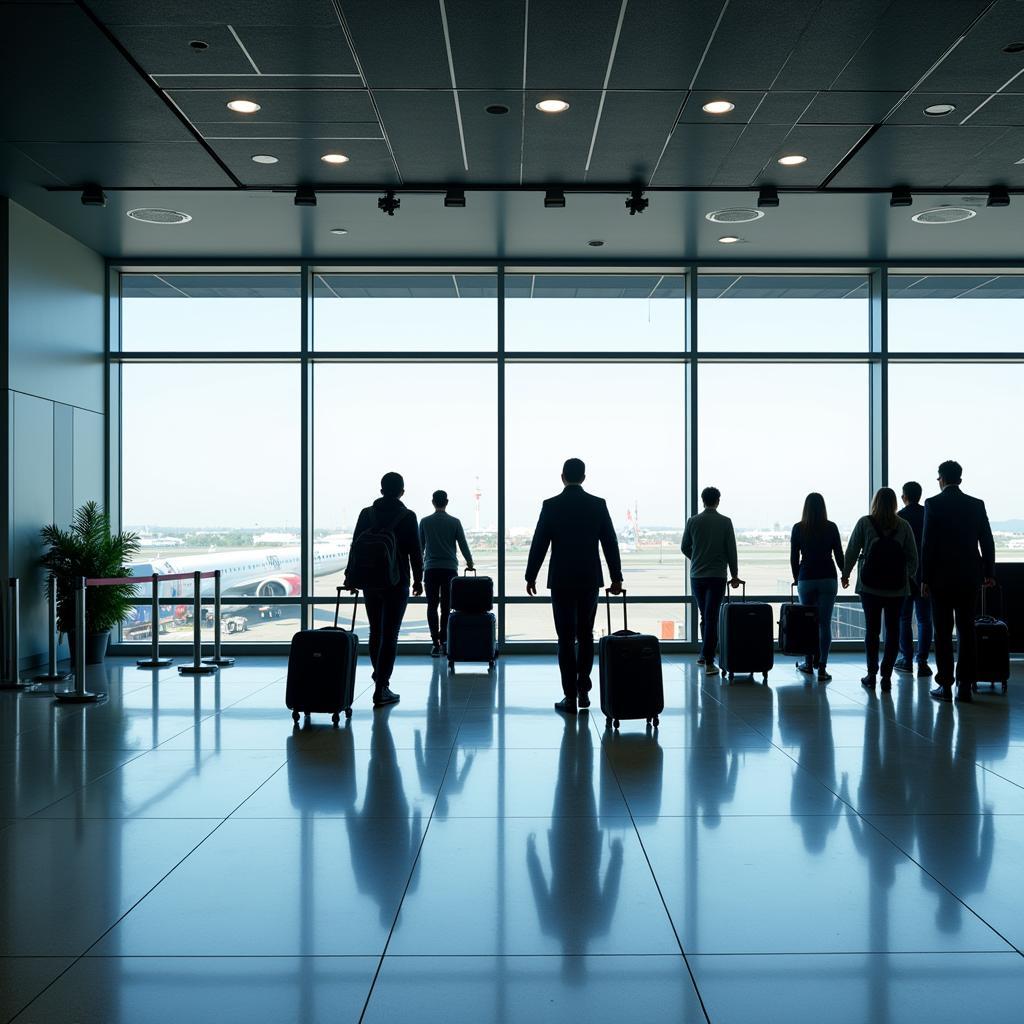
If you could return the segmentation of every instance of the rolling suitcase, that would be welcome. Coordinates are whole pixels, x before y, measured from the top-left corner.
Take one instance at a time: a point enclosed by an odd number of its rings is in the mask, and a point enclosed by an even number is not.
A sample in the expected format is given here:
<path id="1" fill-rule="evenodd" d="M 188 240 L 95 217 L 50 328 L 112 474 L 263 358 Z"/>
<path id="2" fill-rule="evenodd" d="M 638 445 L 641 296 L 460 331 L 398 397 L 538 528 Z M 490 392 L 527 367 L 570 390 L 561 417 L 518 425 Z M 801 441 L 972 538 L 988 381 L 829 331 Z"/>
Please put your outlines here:
<path id="1" fill-rule="evenodd" d="M 779 651 L 786 655 L 804 656 L 811 658 L 818 654 L 819 645 L 818 634 L 818 611 L 816 607 L 796 603 L 794 593 L 796 585 L 791 586 L 791 600 L 789 604 L 783 604 L 780 609 L 779 628 Z"/>
<path id="2" fill-rule="evenodd" d="M 972 683 L 972 690 L 977 691 L 979 682 L 988 682 L 993 688 L 999 682 L 1003 693 L 1007 692 L 1010 669 L 1009 632 L 1007 623 L 996 617 L 986 614 L 985 588 L 981 589 L 981 613 L 975 620 L 977 682 Z"/>
<path id="3" fill-rule="evenodd" d="M 359 642 L 355 629 L 358 594 L 354 603 L 352 629 L 348 630 L 337 627 L 342 588 L 338 586 L 334 622 L 334 626 L 300 631 L 293 636 L 289 652 L 286 689 L 286 705 L 292 712 L 293 721 L 298 722 L 301 713 L 308 719 L 312 713 L 331 714 L 333 723 L 337 726 L 342 712 L 350 719 L 352 710 Z"/>
<path id="4" fill-rule="evenodd" d="M 598 649 L 600 708 L 606 719 L 606 727 L 618 728 L 621 720 L 634 719 L 645 719 L 648 725 L 659 726 L 659 717 L 664 708 L 664 698 L 660 644 L 656 637 L 629 631 L 626 604 L 626 591 L 622 589 L 624 629 L 613 633 L 611 627 L 611 590 L 605 589 L 609 633 L 599 639 Z"/>
<path id="5" fill-rule="evenodd" d="M 493 670 L 497 654 L 497 641 L 496 620 L 494 614 L 488 611 L 477 613 L 461 611 L 452 611 L 449 616 L 447 638 L 447 655 L 449 671 L 454 673 L 456 662 L 483 662 L 488 664 L 488 671 Z"/>
<path id="6" fill-rule="evenodd" d="M 471 570 L 466 569 L 461 577 L 457 576 L 452 579 L 450 585 L 450 610 L 468 613 L 481 613 L 490 612 L 493 607 L 493 581 L 490 577 L 478 576 L 473 569 L 473 576 L 467 575 Z"/>
<path id="7" fill-rule="evenodd" d="M 773 618 L 771 604 L 746 600 L 744 583 L 742 601 L 732 601 L 727 592 L 720 610 L 719 627 L 720 667 L 732 682 L 736 674 L 750 674 L 761 673 L 766 685 L 768 674 L 774 664 Z"/>

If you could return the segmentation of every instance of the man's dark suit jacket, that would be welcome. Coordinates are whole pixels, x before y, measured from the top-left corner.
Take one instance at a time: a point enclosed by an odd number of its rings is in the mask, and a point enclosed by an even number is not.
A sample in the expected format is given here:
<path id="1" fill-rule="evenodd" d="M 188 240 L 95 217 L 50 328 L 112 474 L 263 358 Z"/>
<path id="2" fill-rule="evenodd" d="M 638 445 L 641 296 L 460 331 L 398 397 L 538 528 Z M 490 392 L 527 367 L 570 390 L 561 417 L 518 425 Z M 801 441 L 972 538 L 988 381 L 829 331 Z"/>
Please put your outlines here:
<path id="1" fill-rule="evenodd" d="M 561 494 L 544 501 L 531 546 L 526 571 L 526 582 L 534 584 L 550 545 L 551 551 L 547 584 L 550 589 L 598 589 L 604 585 L 599 549 L 603 550 L 613 582 L 622 581 L 621 563 L 616 534 L 604 499 L 588 494 L 578 485 L 567 485 Z"/>
<path id="2" fill-rule="evenodd" d="M 941 590 L 979 588 L 984 578 L 993 576 L 995 558 L 994 541 L 983 501 L 966 495 L 956 486 L 951 485 L 925 502 L 921 562 L 921 581 L 931 588 Z"/>

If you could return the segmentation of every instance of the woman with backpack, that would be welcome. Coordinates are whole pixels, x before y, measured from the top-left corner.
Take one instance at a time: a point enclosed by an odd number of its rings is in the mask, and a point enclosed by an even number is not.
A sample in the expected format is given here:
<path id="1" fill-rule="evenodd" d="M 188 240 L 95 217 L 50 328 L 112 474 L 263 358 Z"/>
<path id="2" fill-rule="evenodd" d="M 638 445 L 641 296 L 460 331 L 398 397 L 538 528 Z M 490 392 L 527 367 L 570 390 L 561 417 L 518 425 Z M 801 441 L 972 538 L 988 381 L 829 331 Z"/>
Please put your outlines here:
<path id="1" fill-rule="evenodd" d="M 904 600 L 910 593 L 910 580 L 915 576 L 918 565 L 918 553 L 911 525 L 897 515 L 897 495 L 891 488 L 883 487 L 877 491 L 872 502 L 870 514 L 859 519 L 851 535 L 845 555 L 842 583 L 844 589 L 848 587 L 853 566 L 858 568 L 857 592 L 860 596 L 865 617 L 867 674 L 861 681 L 865 688 L 873 691 L 880 671 L 882 691 L 891 690 L 891 675 L 899 653 L 900 616 Z M 885 623 L 885 649 L 879 666 L 880 635 L 883 619 Z"/>

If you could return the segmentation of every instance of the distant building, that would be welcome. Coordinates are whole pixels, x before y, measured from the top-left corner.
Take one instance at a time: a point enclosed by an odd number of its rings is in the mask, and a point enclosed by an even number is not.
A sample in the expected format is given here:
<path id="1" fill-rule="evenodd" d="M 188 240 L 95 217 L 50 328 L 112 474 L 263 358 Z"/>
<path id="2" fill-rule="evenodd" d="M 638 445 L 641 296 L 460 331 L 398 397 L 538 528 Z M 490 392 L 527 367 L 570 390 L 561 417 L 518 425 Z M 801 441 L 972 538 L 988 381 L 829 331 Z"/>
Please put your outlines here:
<path id="1" fill-rule="evenodd" d="M 276 546 L 291 545 L 298 545 L 300 542 L 300 538 L 297 534 L 279 532 L 275 533 L 267 533 L 253 535 L 253 545 L 272 545 Z"/>

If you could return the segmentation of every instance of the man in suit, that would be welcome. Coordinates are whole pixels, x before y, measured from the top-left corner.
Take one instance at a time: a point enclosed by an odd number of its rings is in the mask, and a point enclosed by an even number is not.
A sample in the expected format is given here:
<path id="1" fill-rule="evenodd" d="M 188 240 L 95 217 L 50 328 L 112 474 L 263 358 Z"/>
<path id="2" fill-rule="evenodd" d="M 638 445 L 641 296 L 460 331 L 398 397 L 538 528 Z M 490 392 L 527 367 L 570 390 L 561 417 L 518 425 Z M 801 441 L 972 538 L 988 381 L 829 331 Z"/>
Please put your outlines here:
<path id="1" fill-rule="evenodd" d="M 900 620 L 900 659 L 894 666 L 897 671 L 913 674 L 914 668 L 913 620 L 916 612 L 918 632 L 917 657 L 918 677 L 927 677 L 932 675 L 928 662 L 932 639 L 932 619 L 931 602 L 920 594 L 921 571 L 919 562 L 918 572 L 910 582 L 911 594 L 905 599 Z M 922 547 L 924 508 L 921 503 L 922 485 L 914 480 L 903 484 L 902 495 L 903 508 L 897 514 L 911 525 L 919 555 Z"/>
<path id="2" fill-rule="evenodd" d="M 561 712 L 575 714 L 578 708 L 589 708 L 594 649 L 593 632 L 600 589 L 604 584 L 599 549 L 603 551 L 610 573 L 612 594 L 622 593 L 622 571 L 617 539 L 605 501 L 584 491 L 585 466 L 582 460 L 572 458 L 565 462 L 561 477 L 564 487 L 562 493 L 544 501 L 532 542 L 525 575 L 528 595 L 535 596 L 538 573 L 550 547 L 551 551 L 547 585 L 551 591 L 553 615 L 558 642 L 558 659 L 564 697 L 554 705 Z"/>
<path id="3" fill-rule="evenodd" d="M 976 647 L 974 623 L 979 586 L 994 586 L 994 542 L 984 503 L 960 491 L 962 467 L 950 459 L 937 468 L 940 493 L 925 502 L 921 558 L 921 593 L 931 599 L 934 624 L 938 686 L 930 692 L 935 700 L 952 701 L 954 679 L 957 702 L 971 702 L 971 687 L 976 680 Z M 959 649 L 955 672 L 952 635 L 955 620 Z"/>

